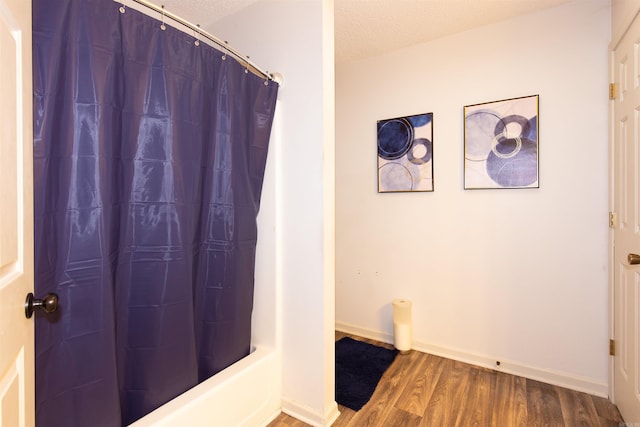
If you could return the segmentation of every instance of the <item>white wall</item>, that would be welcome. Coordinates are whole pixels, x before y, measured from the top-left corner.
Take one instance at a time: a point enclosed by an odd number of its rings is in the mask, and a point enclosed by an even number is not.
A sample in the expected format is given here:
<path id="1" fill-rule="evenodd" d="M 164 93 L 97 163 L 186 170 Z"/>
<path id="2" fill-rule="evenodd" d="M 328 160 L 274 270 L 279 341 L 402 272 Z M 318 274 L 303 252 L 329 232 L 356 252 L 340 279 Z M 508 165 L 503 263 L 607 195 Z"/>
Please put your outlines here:
<path id="1" fill-rule="evenodd" d="M 633 19 L 640 9 L 640 0 L 611 0 L 612 10 L 612 41 L 617 42 L 621 37 Z"/>
<path id="2" fill-rule="evenodd" d="M 279 94 L 277 136 L 271 148 L 267 174 L 274 173 L 274 181 L 263 192 L 263 208 L 271 209 L 265 198 L 275 198 L 275 242 L 259 249 L 258 262 L 271 259 L 270 250 L 275 254 L 279 293 L 272 309 L 276 314 L 277 332 L 276 346 L 282 351 L 282 382 L 283 410 L 313 425 L 328 425 L 338 414 L 334 396 L 334 220 L 333 151 L 334 141 L 333 2 L 329 0 L 261 0 L 236 14 L 210 25 L 205 29 L 251 57 L 254 62 L 272 72 L 280 72 L 285 78 Z M 266 328 L 255 325 L 254 331 L 260 336 Z"/>
<path id="3" fill-rule="evenodd" d="M 610 8 L 607 0 L 583 0 L 362 61 L 337 66 L 336 79 L 336 325 L 340 329 L 388 341 L 392 341 L 391 299 L 401 297 L 413 300 L 414 348 L 491 367 L 499 360 L 503 370 L 602 395 L 607 395 L 607 134 L 607 48 L 610 37 Z M 539 94 L 540 189 L 463 190 L 463 106 L 483 102 Z M 376 120 L 428 112 L 434 112 L 434 159 L 435 193 L 377 193 L 376 148 Z"/>

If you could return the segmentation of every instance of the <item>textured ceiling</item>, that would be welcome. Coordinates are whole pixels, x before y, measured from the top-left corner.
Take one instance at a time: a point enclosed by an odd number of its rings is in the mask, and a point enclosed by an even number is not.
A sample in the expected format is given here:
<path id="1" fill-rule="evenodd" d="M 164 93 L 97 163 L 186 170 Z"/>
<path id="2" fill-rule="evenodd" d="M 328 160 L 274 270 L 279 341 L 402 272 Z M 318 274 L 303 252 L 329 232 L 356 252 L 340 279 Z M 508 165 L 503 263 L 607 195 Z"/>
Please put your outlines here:
<path id="1" fill-rule="evenodd" d="M 499 21 L 577 0 L 334 0 L 335 14 L 335 39 L 336 61 L 337 63 L 379 55 L 390 50 L 394 50 Z M 205 29 L 215 35 L 215 21 L 238 11 L 259 0 L 152 0 L 155 4 L 164 5 L 167 10 L 195 24 L 199 24 Z M 267 0 L 271 1 L 289 1 L 293 2 L 305 0 Z"/>
<path id="2" fill-rule="evenodd" d="M 520 15 L 567 3 L 573 0 L 335 0 L 335 45 L 337 62 L 360 59 L 424 42 L 473 28 L 494 23 Z"/>
<path id="3" fill-rule="evenodd" d="M 193 24 L 199 24 L 205 29 L 215 36 L 216 34 L 209 28 L 213 22 L 226 16 L 231 15 L 241 10 L 251 4 L 260 0 L 146 0 L 159 6 L 164 6 L 166 10 L 188 21 Z"/>

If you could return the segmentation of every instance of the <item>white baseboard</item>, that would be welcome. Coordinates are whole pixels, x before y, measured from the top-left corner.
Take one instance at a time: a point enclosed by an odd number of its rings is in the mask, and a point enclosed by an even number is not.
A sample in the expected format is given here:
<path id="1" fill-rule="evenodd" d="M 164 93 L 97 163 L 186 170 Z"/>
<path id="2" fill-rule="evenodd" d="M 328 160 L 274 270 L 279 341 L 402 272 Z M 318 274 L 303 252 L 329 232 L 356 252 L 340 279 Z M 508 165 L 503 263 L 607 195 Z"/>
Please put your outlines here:
<path id="1" fill-rule="evenodd" d="M 314 427 L 328 427 L 333 424 L 340 414 L 337 403 L 333 402 L 327 410 L 325 414 L 321 414 L 305 405 L 299 403 L 285 398 L 282 398 L 282 412 L 283 412 L 301 421 Z"/>
<path id="2" fill-rule="evenodd" d="M 332 425 L 337 419 L 339 417 L 340 413 L 337 402 L 333 402 L 326 414 L 325 417 L 326 423 L 327 421 L 326 427 L 328 427 Z"/>
<path id="3" fill-rule="evenodd" d="M 339 331 L 374 340 L 390 344 L 393 344 L 393 338 L 392 334 L 388 333 L 384 333 L 366 328 L 359 327 L 354 325 L 336 321 L 335 324 L 335 329 Z"/>
<path id="4" fill-rule="evenodd" d="M 599 382 L 589 378 L 527 365 L 512 361 L 500 359 L 500 366 L 496 366 L 496 359 L 491 357 L 471 353 L 456 349 L 415 341 L 411 347 L 415 350 L 495 370 L 543 382 L 602 397 L 608 397 L 608 384 Z M 393 344 L 393 335 L 336 321 L 335 330 L 387 343 Z"/>

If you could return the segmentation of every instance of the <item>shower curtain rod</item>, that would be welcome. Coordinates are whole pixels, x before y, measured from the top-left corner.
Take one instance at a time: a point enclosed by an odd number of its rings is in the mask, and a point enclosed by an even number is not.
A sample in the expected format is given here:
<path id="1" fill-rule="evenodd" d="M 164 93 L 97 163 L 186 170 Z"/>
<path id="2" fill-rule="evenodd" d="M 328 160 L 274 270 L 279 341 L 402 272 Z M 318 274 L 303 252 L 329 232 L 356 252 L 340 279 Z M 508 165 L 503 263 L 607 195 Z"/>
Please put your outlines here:
<path id="1" fill-rule="evenodd" d="M 248 56 L 244 56 L 238 51 L 229 45 L 227 41 L 223 41 L 200 28 L 199 24 L 195 25 L 176 15 L 164 9 L 164 6 L 160 7 L 145 0 L 132 0 L 135 2 L 158 13 L 162 16 L 166 17 L 190 29 L 217 45 L 222 52 L 230 54 L 238 60 L 239 62 L 244 63 L 247 68 L 269 80 L 278 81 L 275 76 L 264 70 L 251 61 Z M 113 0 L 121 3 L 123 9 L 126 5 L 126 0 Z"/>

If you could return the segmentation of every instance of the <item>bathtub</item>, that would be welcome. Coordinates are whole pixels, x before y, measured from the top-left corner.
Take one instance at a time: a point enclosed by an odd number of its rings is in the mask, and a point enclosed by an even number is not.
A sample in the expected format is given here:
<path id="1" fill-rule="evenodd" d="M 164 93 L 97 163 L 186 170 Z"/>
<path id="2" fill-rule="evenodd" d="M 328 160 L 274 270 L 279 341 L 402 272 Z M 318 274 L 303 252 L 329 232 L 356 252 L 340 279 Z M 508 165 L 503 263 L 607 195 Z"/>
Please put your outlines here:
<path id="1" fill-rule="evenodd" d="M 280 413 L 281 403 L 281 384 L 277 354 L 274 349 L 258 345 L 252 353 L 207 380 L 184 393 L 130 425 L 130 427 L 195 427 L 199 426 L 216 427 L 254 427 L 265 426 Z"/>

